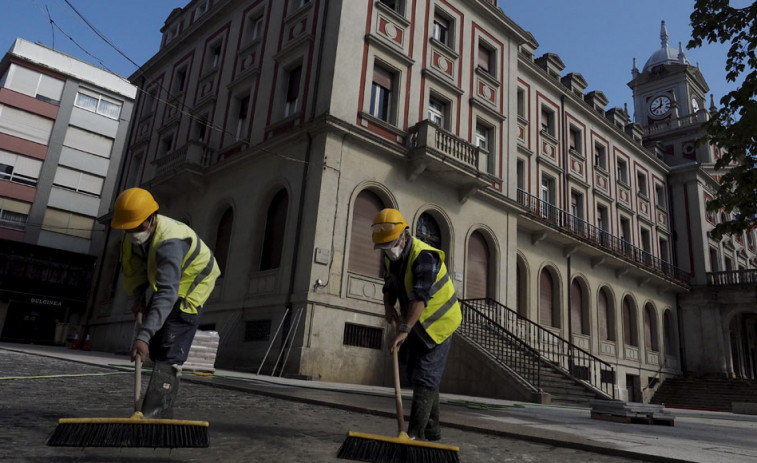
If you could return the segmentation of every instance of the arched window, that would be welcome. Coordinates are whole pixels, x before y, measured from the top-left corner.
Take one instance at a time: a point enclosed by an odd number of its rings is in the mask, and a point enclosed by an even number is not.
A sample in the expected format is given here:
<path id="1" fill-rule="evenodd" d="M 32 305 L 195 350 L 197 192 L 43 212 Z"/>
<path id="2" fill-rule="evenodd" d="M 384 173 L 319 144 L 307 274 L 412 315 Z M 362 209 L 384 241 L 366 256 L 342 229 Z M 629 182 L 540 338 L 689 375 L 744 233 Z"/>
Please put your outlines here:
<path id="1" fill-rule="evenodd" d="M 622 306 L 623 318 L 623 340 L 625 345 L 638 347 L 638 335 L 636 325 L 636 315 L 633 309 L 631 301 L 627 295 L 623 300 Z"/>
<path id="2" fill-rule="evenodd" d="M 484 237 L 480 232 L 476 231 L 471 234 L 468 244 L 467 260 L 466 267 L 466 299 L 486 298 L 490 295 L 489 288 L 489 247 Z"/>
<path id="3" fill-rule="evenodd" d="M 559 308 L 555 298 L 557 292 L 553 276 L 549 270 L 545 268 L 541 271 L 540 280 L 540 296 L 539 321 L 541 325 L 551 327 L 560 328 L 560 323 Z"/>
<path id="4" fill-rule="evenodd" d="M 229 206 L 222 216 L 219 222 L 216 235 L 216 242 L 214 252 L 214 256 L 219 267 L 222 275 L 224 275 L 227 262 L 229 248 L 233 222 L 233 210 Z"/>
<path id="5" fill-rule="evenodd" d="M 644 340 L 646 349 L 657 352 L 659 351 L 658 338 L 657 322 L 654 307 L 649 303 L 647 303 L 644 308 Z"/>
<path id="6" fill-rule="evenodd" d="M 384 208 L 384 204 L 376 194 L 366 189 L 357 195 L 353 208 L 353 215 L 351 227 L 351 235 L 348 271 L 372 277 L 381 278 L 382 252 L 373 249 L 373 244 L 371 236 L 373 220 L 378 212 Z"/>
<path id="7" fill-rule="evenodd" d="M 570 303 L 571 307 L 570 311 L 571 315 L 571 329 L 573 334 L 589 334 L 588 323 L 588 319 L 585 307 L 582 288 L 578 280 L 574 279 L 571 285 L 571 292 Z"/>
<path id="8" fill-rule="evenodd" d="M 424 212 L 420 216 L 416 224 L 416 228 L 415 237 L 433 247 L 442 250 L 442 240 L 440 228 L 435 219 L 429 214 Z"/>
<path id="9" fill-rule="evenodd" d="M 607 341 L 615 341 L 615 320 L 613 308 L 610 303 L 610 299 L 607 294 L 607 290 L 603 288 L 599 291 L 598 298 L 598 320 L 600 339 Z"/>
<path id="10" fill-rule="evenodd" d="M 281 189 L 272 199 L 267 212 L 264 234 L 263 246 L 261 256 L 260 270 L 262 271 L 280 268 L 284 242 L 286 220 L 288 209 L 288 194 L 285 189 Z"/>

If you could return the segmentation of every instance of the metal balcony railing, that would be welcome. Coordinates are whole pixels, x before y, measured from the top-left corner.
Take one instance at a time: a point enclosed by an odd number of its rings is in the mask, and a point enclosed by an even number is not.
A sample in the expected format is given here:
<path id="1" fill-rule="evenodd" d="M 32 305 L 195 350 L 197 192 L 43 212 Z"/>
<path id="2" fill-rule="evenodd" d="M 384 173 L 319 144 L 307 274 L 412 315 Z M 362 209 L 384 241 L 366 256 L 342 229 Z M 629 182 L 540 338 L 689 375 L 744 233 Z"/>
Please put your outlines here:
<path id="1" fill-rule="evenodd" d="M 757 284 L 757 269 L 746 269 L 742 270 L 738 270 L 717 272 L 711 272 L 707 273 L 707 282 L 708 286 L 719 286 L 742 285 L 753 285 Z"/>
<path id="2" fill-rule="evenodd" d="M 688 286 L 690 282 L 690 275 L 686 272 L 640 248 L 595 226 L 572 214 L 519 189 L 518 194 L 518 202 L 527 209 L 531 216 L 576 238 L 609 251 L 617 256 L 633 262 L 657 274 L 677 281 Z"/>
<path id="3" fill-rule="evenodd" d="M 615 398 L 615 372 L 613 366 L 492 299 L 470 299 L 461 301 L 463 316 L 461 332 L 490 353 L 538 390 L 541 389 L 541 370 L 546 367 L 543 362 L 548 362 L 556 368 L 609 397 Z"/>

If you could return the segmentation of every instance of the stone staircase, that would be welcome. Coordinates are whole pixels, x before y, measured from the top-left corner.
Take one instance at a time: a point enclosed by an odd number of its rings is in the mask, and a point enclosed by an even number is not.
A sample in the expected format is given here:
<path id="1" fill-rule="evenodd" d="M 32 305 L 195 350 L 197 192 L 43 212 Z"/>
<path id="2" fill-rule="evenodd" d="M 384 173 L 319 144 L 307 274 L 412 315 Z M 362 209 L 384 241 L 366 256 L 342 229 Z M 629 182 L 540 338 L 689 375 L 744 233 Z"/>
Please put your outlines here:
<path id="1" fill-rule="evenodd" d="M 704 379 L 675 377 L 666 379 L 655 393 L 650 402 L 654 404 L 663 404 L 667 407 L 697 409 L 721 411 L 732 411 L 732 402 L 741 402 L 757 403 L 757 380 L 725 379 Z"/>
<path id="2" fill-rule="evenodd" d="M 484 355 L 499 364 L 507 366 L 511 375 L 513 371 L 520 371 L 520 375 L 525 379 L 539 377 L 539 386 L 541 391 L 550 395 L 552 404 L 589 407 L 590 399 L 608 399 L 609 397 L 595 391 L 581 381 L 572 377 L 550 361 L 534 358 L 532 363 L 523 361 L 523 355 L 518 346 L 509 341 L 505 335 L 495 328 L 462 324 L 458 333 Z M 496 349 L 483 347 L 496 345 Z M 537 387 L 534 381 L 530 381 L 533 387 Z"/>

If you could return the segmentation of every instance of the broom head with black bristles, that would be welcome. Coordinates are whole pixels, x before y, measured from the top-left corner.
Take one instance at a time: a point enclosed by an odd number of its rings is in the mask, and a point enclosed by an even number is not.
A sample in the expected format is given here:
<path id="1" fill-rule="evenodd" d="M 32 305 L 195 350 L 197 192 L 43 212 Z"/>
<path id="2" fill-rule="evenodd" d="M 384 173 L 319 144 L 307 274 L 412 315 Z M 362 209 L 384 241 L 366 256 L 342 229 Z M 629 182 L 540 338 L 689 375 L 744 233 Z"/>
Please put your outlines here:
<path id="1" fill-rule="evenodd" d="M 459 463 L 459 447 L 411 439 L 405 432 L 401 432 L 397 438 L 350 431 L 347 438 L 339 449 L 337 456 L 338 458 L 375 463 L 403 463 L 408 462 Z"/>
<path id="2" fill-rule="evenodd" d="M 163 448 L 204 448 L 209 447 L 208 428 L 210 423 L 203 421 L 177 420 L 171 419 L 145 419 L 140 411 L 129 418 L 64 418 L 60 419 L 56 428 L 46 442 L 48 446 L 69 447 L 140 447 Z"/>

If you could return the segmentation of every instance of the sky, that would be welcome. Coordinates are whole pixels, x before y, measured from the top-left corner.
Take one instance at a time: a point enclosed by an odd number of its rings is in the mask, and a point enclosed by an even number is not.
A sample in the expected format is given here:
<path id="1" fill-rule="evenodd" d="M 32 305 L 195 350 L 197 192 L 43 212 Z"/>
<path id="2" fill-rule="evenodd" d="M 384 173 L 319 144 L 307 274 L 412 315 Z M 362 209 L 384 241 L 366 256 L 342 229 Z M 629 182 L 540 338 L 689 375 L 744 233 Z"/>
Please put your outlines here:
<path id="1" fill-rule="evenodd" d="M 539 44 L 535 57 L 549 52 L 558 54 L 566 66 L 563 75 L 572 72 L 580 73 L 588 83 L 587 91 L 601 90 L 609 100 L 607 108 L 628 106 L 633 115 L 631 91 L 626 84 L 630 80 L 634 57 L 639 69 L 660 46 L 660 22 L 665 19 L 670 46 L 678 48 L 678 42 L 683 42 L 685 55 L 693 65 L 699 64 L 716 102 L 737 85 L 725 80 L 726 45 L 716 44 L 690 50 L 685 47 L 690 38 L 691 30 L 689 18 L 696 0 L 497 0 L 501 9 L 524 29 L 532 33 Z M 17 37 L 40 43 L 121 75 L 128 76 L 138 69 L 133 63 L 142 64 L 158 51 L 161 38 L 160 30 L 172 8 L 185 6 L 189 0 L 0 0 L 4 8 L 0 21 L 0 50 L 8 50 Z M 99 37 L 74 11 L 70 4 L 121 52 L 116 50 Z M 751 4 L 749 0 L 731 0 L 731 5 L 736 7 Z M 348 3 L 366 0 L 344 0 Z"/>

